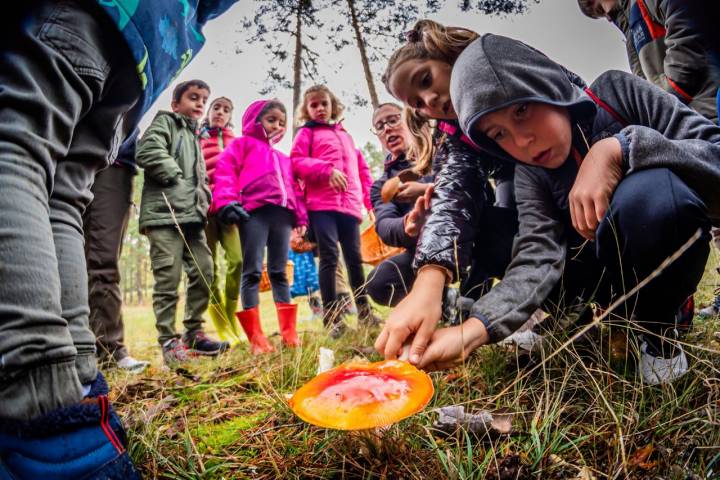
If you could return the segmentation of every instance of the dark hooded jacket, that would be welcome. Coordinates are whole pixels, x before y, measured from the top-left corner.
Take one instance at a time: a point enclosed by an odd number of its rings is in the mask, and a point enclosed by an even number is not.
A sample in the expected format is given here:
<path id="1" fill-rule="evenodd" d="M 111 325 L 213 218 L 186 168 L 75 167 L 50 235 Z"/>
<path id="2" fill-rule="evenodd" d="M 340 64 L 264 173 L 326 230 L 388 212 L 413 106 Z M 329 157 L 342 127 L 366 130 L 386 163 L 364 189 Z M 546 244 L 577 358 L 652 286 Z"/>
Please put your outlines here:
<path id="1" fill-rule="evenodd" d="M 445 268 L 452 276 L 454 281 L 465 278 L 471 267 L 473 255 L 479 253 L 473 250 L 475 240 L 481 235 L 486 234 L 481 229 L 492 227 L 481 223 L 485 209 L 495 203 L 495 195 L 488 178 L 497 176 L 507 179 L 512 178 L 513 172 L 512 165 L 493 157 L 469 144 L 461 139 L 462 131 L 458 128 L 454 134 L 436 131 L 434 140 L 437 147 L 433 162 L 435 177 L 434 192 L 432 198 L 432 210 L 419 236 L 414 262 L 414 268 L 418 269 L 425 265 L 437 265 Z"/>
<path id="2" fill-rule="evenodd" d="M 404 153 L 394 160 L 389 154 L 385 159 L 383 175 L 373 183 L 370 193 L 371 200 L 375 214 L 375 225 L 377 233 L 383 242 L 390 246 L 403 247 L 411 250 L 415 249 L 417 238 L 408 236 L 404 229 L 404 217 L 412 209 L 412 203 L 392 201 L 386 203 L 382 202 L 381 191 L 386 181 L 398 175 L 402 171 L 410 168 L 414 165 L 409 162 Z M 422 183 L 428 180 L 423 178 Z"/>
<path id="3" fill-rule="evenodd" d="M 588 89 L 599 99 L 595 102 L 586 91 L 570 82 L 564 69 L 541 53 L 516 40 L 489 34 L 481 37 L 468 46 L 455 63 L 451 79 L 451 97 L 463 129 L 474 142 L 501 158 L 511 158 L 491 140 L 474 128 L 479 118 L 488 113 L 519 102 L 541 102 L 568 108 L 573 123 L 573 145 L 584 157 L 590 144 L 613 135 L 620 142 L 625 176 L 646 168 L 668 168 L 695 190 L 706 204 L 712 225 L 720 225 L 720 128 L 683 104 L 675 97 L 639 78 L 624 72 L 610 71 L 601 75 Z M 570 222 L 568 195 L 574 183 L 578 166 L 571 156 L 563 165 L 554 170 L 518 163 L 515 175 L 515 190 L 520 226 L 513 247 L 513 259 L 501 283 L 474 304 L 471 316 L 481 319 L 487 327 L 491 341 L 499 341 L 521 326 L 543 302 L 561 277 L 565 264 L 568 238 L 577 235 Z"/>

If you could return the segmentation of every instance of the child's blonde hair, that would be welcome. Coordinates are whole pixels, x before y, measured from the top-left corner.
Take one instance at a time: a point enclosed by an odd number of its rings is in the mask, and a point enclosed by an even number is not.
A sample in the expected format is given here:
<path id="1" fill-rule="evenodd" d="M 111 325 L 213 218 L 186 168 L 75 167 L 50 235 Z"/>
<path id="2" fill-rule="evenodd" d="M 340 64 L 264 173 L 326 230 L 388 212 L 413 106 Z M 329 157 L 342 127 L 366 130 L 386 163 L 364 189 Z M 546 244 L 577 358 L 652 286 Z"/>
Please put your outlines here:
<path id="1" fill-rule="evenodd" d="M 226 127 L 233 128 L 232 119 L 232 114 L 234 110 L 234 106 L 232 101 L 229 98 L 221 96 L 216 98 L 210 103 L 206 116 L 203 120 L 201 124 L 201 128 L 209 128 L 210 124 L 210 114 L 212 110 L 213 105 L 219 101 L 223 100 L 227 102 L 230 106 L 230 117 L 226 126 Z"/>
<path id="2" fill-rule="evenodd" d="M 324 85 L 314 85 L 305 90 L 302 101 L 296 113 L 296 123 L 298 127 L 311 119 L 307 107 L 307 100 L 310 95 L 316 93 L 325 93 L 329 96 L 331 103 L 331 112 L 330 119 L 334 122 L 339 122 L 342 118 L 342 114 L 345 107 L 334 94 L 330 91 L 328 87 Z"/>
<path id="3" fill-rule="evenodd" d="M 382 78 L 384 84 L 388 92 L 392 95 L 390 87 L 390 79 L 399 66 L 409 60 L 436 60 L 453 65 L 464 49 L 479 36 L 475 31 L 460 27 L 447 27 L 431 20 L 419 20 L 406 35 L 406 42 L 392 54 Z M 409 153 L 416 163 L 416 169 L 421 173 L 427 173 L 430 169 L 435 151 L 432 130 L 434 126 L 434 121 L 416 112 L 414 108 L 407 106 L 403 113 L 411 135 Z"/>

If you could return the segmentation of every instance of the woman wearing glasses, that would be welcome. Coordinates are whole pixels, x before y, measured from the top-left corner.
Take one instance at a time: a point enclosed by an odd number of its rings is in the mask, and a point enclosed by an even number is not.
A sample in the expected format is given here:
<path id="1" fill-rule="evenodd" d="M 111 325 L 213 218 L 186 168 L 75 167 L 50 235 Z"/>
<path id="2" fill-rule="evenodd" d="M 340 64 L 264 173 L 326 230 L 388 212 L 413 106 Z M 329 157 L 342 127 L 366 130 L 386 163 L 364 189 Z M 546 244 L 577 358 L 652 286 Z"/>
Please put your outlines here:
<path id="1" fill-rule="evenodd" d="M 378 235 L 385 244 L 396 247 L 404 247 L 405 251 L 382 262 L 368 275 L 367 292 L 378 305 L 395 306 L 409 291 L 414 281 L 412 265 L 418 234 L 410 229 L 406 230 L 406 224 L 416 199 L 424 195 L 431 185 L 432 177 L 428 175 L 417 180 L 397 183 L 390 194 L 387 189 L 396 181 L 399 173 L 410 170 L 415 166 L 407 156 L 409 134 L 407 125 L 402 120 L 402 110 L 399 105 L 392 103 L 385 103 L 376 108 L 372 118 L 373 122 L 372 131 L 378 138 L 384 150 L 388 153 L 385 159 L 383 175 L 373 183 L 370 196 L 375 214 L 375 227 Z"/>

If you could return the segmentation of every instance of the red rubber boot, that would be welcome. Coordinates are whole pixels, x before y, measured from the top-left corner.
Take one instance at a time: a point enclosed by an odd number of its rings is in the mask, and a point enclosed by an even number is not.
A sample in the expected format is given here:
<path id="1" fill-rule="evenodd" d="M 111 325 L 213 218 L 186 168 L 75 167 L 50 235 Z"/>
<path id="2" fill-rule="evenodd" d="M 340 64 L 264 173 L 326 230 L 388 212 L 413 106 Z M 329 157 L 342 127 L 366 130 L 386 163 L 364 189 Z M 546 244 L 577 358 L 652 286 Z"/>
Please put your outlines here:
<path id="1" fill-rule="evenodd" d="M 239 322 L 246 334 L 250 343 L 253 355 L 257 355 L 272 352 L 275 350 L 269 342 L 262 331 L 259 314 L 259 309 L 257 305 L 255 307 L 234 313 L 239 321 Z"/>
<path id="2" fill-rule="evenodd" d="M 300 345 L 300 341 L 296 333 L 297 305 L 288 303 L 275 303 L 282 339 L 284 344 L 290 347 L 296 347 Z"/>

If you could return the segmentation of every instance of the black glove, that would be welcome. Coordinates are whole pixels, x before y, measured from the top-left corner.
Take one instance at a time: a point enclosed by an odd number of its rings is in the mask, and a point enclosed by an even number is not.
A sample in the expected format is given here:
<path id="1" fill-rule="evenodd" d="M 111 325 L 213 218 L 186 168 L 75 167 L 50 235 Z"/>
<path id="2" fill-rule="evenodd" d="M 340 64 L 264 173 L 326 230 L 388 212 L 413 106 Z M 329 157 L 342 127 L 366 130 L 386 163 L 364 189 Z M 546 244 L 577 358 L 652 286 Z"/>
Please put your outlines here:
<path id="1" fill-rule="evenodd" d="M 250 216 L 246 210 L 237 202 L 232 202 L 221 208 L 218 213 L 218 217 L 221 222 L 225 224 L 239 224 L 248 220 Z"/>

